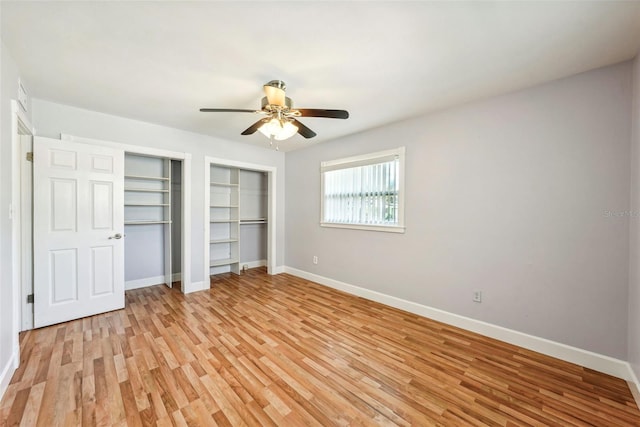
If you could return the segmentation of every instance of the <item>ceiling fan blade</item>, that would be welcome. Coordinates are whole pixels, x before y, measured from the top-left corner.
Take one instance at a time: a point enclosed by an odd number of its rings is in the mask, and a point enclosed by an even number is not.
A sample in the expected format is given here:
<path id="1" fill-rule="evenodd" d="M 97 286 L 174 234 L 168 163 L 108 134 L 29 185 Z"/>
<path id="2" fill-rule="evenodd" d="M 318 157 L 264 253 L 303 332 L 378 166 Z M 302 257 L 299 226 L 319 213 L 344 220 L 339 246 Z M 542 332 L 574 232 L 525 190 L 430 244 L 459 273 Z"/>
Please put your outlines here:
<path id="1" fill-rule="evenodd" d="M 293 124 L 298 127 L 298 133 L 307 139 L 315 137 L 317 134 L 309 128 L 296 119 L 292 119 Z"/>
<path id="2" fill-rule="evenodd" d="M 264 120 L 262 119 L 261 119 L 242 132 L 241 135 L 249 135 L 253 134 L 264 124 Z"/>
<path id="3" fill-rule="evenodd" d="M 339 110 L 317 109 L 303 109 L 298 108 L 294 109 L 301 113 L 301 117 L 321 117 L 325 118 L 348 119 L 349 115 L 348 111 L 344 110 Z"/>
<path id="4" fill-rule="evenodd" d="M 201 108 L 200 111 L 203 112 L 248 112 L 255 113 L 256 111 L 257 110 L 239 109 L 229 109 L 209 108 Z"/>

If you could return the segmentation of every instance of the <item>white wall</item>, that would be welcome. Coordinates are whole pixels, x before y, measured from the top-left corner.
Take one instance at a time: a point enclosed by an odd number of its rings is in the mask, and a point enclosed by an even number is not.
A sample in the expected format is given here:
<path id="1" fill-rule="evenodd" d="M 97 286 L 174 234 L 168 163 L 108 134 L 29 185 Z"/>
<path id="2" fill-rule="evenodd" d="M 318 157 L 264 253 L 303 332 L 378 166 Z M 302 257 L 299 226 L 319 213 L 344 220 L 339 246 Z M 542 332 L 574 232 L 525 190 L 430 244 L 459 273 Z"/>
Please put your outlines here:
<path id="1" fill-rule="evenodd" d="M 629 159 L 630 140 L 631 64 L 625 63 L 584 73 L 514 93 L 473 103 L 288 153 L 286 167 L 286 265 L 294 268 L 389 295 L 613 357 L 626 359 L 627 323 L 628 244 L 629 218 L 623 213 L 629 210 L 630 172 Z M 319 227 L 319 162 L 406 145 L 406 234 L 398 234 Z M 483 291 L 483 303 L 472 303 L 474 289 Z M 319 256 L 318 266 L 311 263 L 314 255 Z M 382 108 L 403 108 L 398 106 L 380 104 Z"/>
<path id="2" fill-rule="evenodd" d="M 0 200 L 0 396 L 4 393 L 5 387 L 13 371 L 12 357 L 16 354 L 17 350 L 13 345 L 16 341 L 17 331 L 13 330 L 13 318 L 18 314 L 14 312 L 14 292 L 20 293 L 19 287 L 14 288 L 11 283 L 13 271 L 12 265 L 14 258 L 12 251 L 11 230 L 12 224 L 8 214 L 11 201 L 11 177 L 12 169 L 11 156 L 12 134 L 12 120 L 11 99 L 17 100 L 19 71 L 10 53 L 0 40 Z M 28 119 L 30 114 L 26 114 Z"/>
<path id="3" fill-rule="evenodd" d="M 62 133 L 78 136 L 112 141 L 188 153 L 192 153 L 192 193 L 191 220 L 192 228 L 191 266 L 192 282 L 199 282 L 205 280 L 203 276 L 204 214 L 203 196 L 204 192 L 204 155 L 239 161 L 277 167 L 276 202 L 278 213 L 276 240 L 278 251 L 276 255 L 276 266 L 282 266 L 284 262 L 284 153 L 240 143 L 230 142 L 198 134 L 139 121 L 86 110 L 42 100 L 33 99 L 33 119 L 38 135 L 56 138 Z"/>
<path id="4" fill-rule="evenodd" d="M 628 360 L 636 376 L 640 379 L 640 58 L 636 57 L 633 63 L 632 75 L 633 89 L 632 93 L 633 101 L 632 111 L 631 156 L 631 180 L 630 235 L 630 252 L 629 256 L 630 262 L 629 294 L 628 339 Z"/>

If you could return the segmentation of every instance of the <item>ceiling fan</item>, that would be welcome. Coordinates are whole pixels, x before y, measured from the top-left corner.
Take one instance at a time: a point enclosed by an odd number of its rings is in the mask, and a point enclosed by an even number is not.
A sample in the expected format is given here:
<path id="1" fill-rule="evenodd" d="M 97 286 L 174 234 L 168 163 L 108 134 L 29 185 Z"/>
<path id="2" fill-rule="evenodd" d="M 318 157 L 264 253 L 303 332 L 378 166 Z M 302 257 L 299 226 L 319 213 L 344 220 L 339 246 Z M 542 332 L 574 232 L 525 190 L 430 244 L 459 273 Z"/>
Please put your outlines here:
<path id="1" fill-rule="evenodd" d="M 258 130 L 272 140 L 284 140 L 293 136 L 297 133 L 308 139 L 317 136 L 315 132 L 300 122 L 297 118 L 302 117 L 314 117 L 344 119 L 349 117 L 348 111 L 344 110 L 320 109 L 293 108 L 291 99 L 285 96 L 286 84 L 280 80 L 272 80 L 263 86 L 266 96 L 262 98 L 262 106 L 261 110 L 237 109 L 201 108 L 200 112 L 244 112 L 261 114 L 265 116 L 259 120 L 241 133 L 243 135 L 252 135 Z"/>

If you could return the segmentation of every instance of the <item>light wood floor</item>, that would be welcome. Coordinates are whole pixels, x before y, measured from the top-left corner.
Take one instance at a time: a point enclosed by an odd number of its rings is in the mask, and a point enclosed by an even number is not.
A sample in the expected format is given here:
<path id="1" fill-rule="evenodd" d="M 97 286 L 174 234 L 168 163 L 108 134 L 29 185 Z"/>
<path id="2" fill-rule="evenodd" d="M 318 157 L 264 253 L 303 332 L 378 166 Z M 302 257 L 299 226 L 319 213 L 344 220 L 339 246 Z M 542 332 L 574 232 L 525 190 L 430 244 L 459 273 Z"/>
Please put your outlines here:
<path id="1" fill-rule="evenodd" d="M 268 276 L 262 271 L 253 270 L 246 274 L 212 279 L 213 289 L 185 296 L 162 285 L 126 292 L 126 309 L 23 333 L 21 337 L 22 362 L 0 404 L 0 421 L 5 425 L 71 426 L 76 425 L 172 425 L 231 426 L 254 425 L 296 426 L 363 425 L 476 425 L 640 426 L 640 414 L 624 381 L 359 298 L 353 297 L 289 275 Z"/>

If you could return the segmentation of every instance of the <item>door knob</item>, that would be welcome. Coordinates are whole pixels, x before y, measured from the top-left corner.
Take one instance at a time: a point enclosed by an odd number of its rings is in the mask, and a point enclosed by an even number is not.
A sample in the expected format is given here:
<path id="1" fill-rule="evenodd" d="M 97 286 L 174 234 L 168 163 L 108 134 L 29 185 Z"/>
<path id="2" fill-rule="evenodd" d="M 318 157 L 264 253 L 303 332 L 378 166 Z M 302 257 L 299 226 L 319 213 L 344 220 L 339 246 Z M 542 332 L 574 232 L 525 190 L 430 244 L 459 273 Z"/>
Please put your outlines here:
<path id="1" fill-rule="evenodd" d="M 122 234 L 118 233 L 113 236 L 111 236 L 107 239 L 121 239 L 123 237 Z"/>

